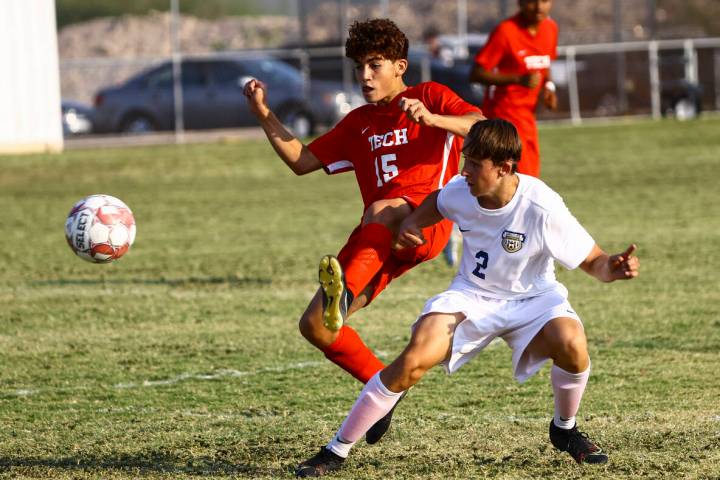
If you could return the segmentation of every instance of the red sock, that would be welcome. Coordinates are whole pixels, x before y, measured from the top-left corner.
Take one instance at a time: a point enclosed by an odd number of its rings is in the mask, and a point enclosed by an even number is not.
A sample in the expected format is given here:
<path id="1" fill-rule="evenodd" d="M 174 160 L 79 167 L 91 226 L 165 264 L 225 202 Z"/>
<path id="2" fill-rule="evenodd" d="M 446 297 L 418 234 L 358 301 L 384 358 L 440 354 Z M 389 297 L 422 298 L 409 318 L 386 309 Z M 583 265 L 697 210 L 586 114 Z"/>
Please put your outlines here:
<path id="1" fill-rule="evenodd" d="M 380 270 L 382 265 L 391 253 L 392 232 L 384 225 L 377 223 L 370 223 L 362 227 L 357 246 L 353 252 L 348 264 L 343 266 L 346 284 L 349 291 L 356 297 L 371 281 Z"/>
<path id="2" fill-rule="evenodd" d="M 345 370 L 361 382 L 365 383 L 379 371 L 383 369 L 384 365 L 363 342 L 355 330 L 345 324 L 340 330 L 337 339 L 330 345 L 322 350 L 326 357 L 331 361 Z"/>

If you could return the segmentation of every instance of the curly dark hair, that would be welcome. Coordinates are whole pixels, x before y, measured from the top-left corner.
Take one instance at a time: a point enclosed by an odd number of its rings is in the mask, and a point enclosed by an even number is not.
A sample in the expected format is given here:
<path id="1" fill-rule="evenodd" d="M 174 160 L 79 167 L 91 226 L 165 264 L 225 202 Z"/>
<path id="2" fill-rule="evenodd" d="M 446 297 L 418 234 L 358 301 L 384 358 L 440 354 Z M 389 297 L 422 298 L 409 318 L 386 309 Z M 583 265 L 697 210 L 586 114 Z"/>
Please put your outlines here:
<path id="1" fill-rule="evenodd" d="M 464 141 L 462 149 L 463 154 L 479 160 L 490 158 L 495 165 L 499 165 L 511 158 L 513 164 L 513 172 L 515 172 L 517 164 L 520 160 L 522 149 L 521 141 L 517 131 L 513 124 L 503 119 L 496 118 L 478 121 L 474 123 Z"/>
<path id="2" fill-rule="evenodd" d="M 345 56 L 356 61 L 372 53 L 379 54 L 385 59 L 393 61 L 401 59 L 407 59 L 408 54 L 409 42 L 406 36 L 397 26 L 394 22 L 388 19 L 372 19 L 361 22 L 356 21 L 351 25 L 345 47 Z"/>

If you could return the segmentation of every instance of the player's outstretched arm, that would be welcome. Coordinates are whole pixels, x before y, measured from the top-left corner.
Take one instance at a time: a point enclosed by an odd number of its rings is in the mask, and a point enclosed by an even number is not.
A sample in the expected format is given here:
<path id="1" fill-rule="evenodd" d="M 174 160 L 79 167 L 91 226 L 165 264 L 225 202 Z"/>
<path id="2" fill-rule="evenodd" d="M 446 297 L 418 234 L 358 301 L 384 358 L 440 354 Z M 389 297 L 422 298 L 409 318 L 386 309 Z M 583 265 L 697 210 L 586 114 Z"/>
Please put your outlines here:
<path id="1" fill-rule="evenodd" d="M 452 115 L 441 115 L 430 112 L 420 99 L 401 98 L 400 107 L 409 119 L 418 124 L 425 126 L 439 128 L 443 129 L 461 137 L 465 137 L 474 123 L 485 118 L 480 112 L 471 112 L 467 114 L 458 116 Z"/>
<path id="2" fill-rule="evenodd" d="M 437 198 L 440 190 L 436 190 L 427 196 L 420 206 L 404 219 L 399 228 L 397 238 L 393 248 L 398 249 L 421 246 L 426 241 L 422 233 L 422 229 L 433 225 L 439 222 L 444 218 L 437 208 Z"/>
<path id="3" fill-rule="evenodd" d="M 266 87 L 260 80 L 252 79 L 245 84 L 243 94 L 247 97 L 248 105 L 259 122 L 276 153 L 296 175 L 302 175 L 322 168 L 322 164 L 305 145 L 289 132 L 270 109 L 266 100 L 267 96 Z"/>
<path id="4" fill-rule="evenodd" d="M 594 246 L 590 254 L 580 266 L 585 272 L 604 282 L 611 282 L 617 280 L 626 280 L 636 278 L 639 274 L 639 258 L 633 255 L 637 247 L 632 243 L 624 252 L 614 255 L 609 255 L 602 250 L 598 245 Z"/>
<path id="5" fill-rule="evenodd" d="M 524 86 L 528 88 L 534 88 L 540 83 L 542 76 L 539 72 L 535 71 L 525 74 L 505 73 L 494 71 L 485 70 L 481 65 L 475 64 L 470 72 L 469 82 L 478 82 L 484 85 L 496 85 L 500 86 L 505 85 L 516 84 Z"/>

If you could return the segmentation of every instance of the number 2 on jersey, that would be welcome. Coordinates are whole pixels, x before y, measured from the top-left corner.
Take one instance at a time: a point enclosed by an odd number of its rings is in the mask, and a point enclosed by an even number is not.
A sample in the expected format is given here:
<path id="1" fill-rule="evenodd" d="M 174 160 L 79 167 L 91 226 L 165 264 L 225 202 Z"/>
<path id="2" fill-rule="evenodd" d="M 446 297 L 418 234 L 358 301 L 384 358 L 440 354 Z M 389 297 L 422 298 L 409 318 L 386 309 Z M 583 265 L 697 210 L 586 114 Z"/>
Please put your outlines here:
<path id="1" fill-rule="evenodd" d="M 395 154 L 385 154 L 380 157 L 380 166 L 378 163 L 378 157 L 375 157 L 375 168 L 377 179 L 377 187 L 382 187 L 384 183 L 387 183 L 399 174 L 399 171 L 396 165 L 390 164 L 398 159 Z M 382 170 L 382 178 L 381 175 L 381 168 Z"/>
<path id="2" fill-rule="evenodd" d="M 475 268 L 472 273 L 481 279 L 485 279 L 485 274 L 480 271 L 482 269 L 486 269 L 487 267 L 489 257 L 488 256 L 487 252 L 483 251 L 479 251 L 475 256 L 478 261 Z"/>

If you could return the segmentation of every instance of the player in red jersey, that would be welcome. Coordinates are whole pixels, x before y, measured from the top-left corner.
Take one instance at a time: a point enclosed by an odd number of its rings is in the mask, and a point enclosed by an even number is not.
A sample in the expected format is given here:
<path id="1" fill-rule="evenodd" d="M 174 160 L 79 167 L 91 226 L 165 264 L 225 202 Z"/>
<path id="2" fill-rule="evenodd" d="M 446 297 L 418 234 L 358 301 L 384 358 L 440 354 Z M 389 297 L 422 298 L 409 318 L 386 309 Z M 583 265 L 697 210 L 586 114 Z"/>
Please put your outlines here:
<path id="1" fill-rule="evenodd" d="M 556 58 L 558 26 L 549 16 L 553 0 L 518 0 L 519 13 L 501 22 L 491 34 L 486 45 L 476 54 L 475 63 L 470 75 L 470 81 L 483 83 L 487 88 L 482 107 L 484 114 L 489 118 L 503 118 L 513 123 L 519 132 L 523 147 L 521 160 L 518 165 L 518 172 L 539 177 L 540 172 L 539 144 L 534 111 L 541 91 L 544 105 L 553 111 L 557 106 L 557 99 L 550 73 L 551 60 Z"/>
<path id="2" fill-rule="evenodd" d="M 253 79 L 243 88 L 250 106 L 279 157 L 299 176 L 324 168 L 328 175 L 354 170 L 364 204 L 361 221 L 337 256 L 325 256 L 320 263 L 320 288 L 299 321 L 301 334 L 330 360 L 364 383 L 383 368 L 383 364 L 344 321 L 347 316 L 370 303 L 392 280 L 414 266 L 437 255 L 445 245 L 451 230 L 451 223 L 446 221 L 426 231 L 427 244 L 415 249 L 391 251 L 393 238 L 399 225 L 429 193 L 441 187 L 457 174 L 462 140 L 473 123 L 483 117 L 479 109 L 461 99 L 447 87 L 430 82 L 408 88 L 402 79 L 407 67 L 408 40 L 391 20 L 375 19 L 352 24 L 346 44 L 346 56 L 354 61 L 356 77 L 368 104 L 353 110 L 331 130 L 308 145 L 302 143 L 287 131 L 267 106 L 265 85 Z M 389 414 L 374 432 L 368 432 L 367 441 L 374 444 L 389 427 Z"/>

